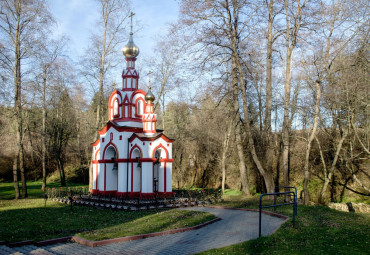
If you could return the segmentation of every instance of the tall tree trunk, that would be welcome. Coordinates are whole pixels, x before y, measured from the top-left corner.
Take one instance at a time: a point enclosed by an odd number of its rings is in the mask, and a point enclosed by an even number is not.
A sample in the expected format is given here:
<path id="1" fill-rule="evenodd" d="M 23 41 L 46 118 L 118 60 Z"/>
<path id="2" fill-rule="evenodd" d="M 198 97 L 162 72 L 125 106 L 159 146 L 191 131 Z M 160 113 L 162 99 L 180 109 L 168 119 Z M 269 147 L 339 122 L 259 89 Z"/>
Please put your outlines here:
<path id="1" fill-rule="evenodd" d="M 309 195 L 308 184 L 310 176 L 309 165 L 309 161 L 310 153 L 312 142 L 315 138 L 317 129 L 318 121 L 320 106 L 321 86 L 319 81 L 316 81 L 316 101 L 315 105 L 314 122 L 313 127 L 306 146 L 305 158 L 304 171 L 304 182 L 303 187 L 304 195 L 304 199 L 303 201 L 305 205 L 307 205 L 309 201 L 310 197 Z"/>
<path id="2" fill-rule="evenodd" d="M 273 177 L 272 173 L 265 171 L 259 159 L 256 151 L 252 134 L 250 124 L 248 109 L 248 103 L 247 99 L 246 88 L 243 77 L 241 65 L 238 56 L 236 61 L 238 66 L 239 74 L 239 80 L 242 93 L 242 98 L 244 115 L 245 123 L 245 128 L 248 138 L 248 144 L 249 150 L 252 156 L 253 161 L 255 164 L 260 174 L 263 176 L 266 188 L 269 193 L 274 191 L 274 186 Z"/>
<path id="3" fill-rule="evenodd" d="M 22 196 L 23 198 L 27 197 L 27 189 L 24 168 L 23 146 L 22 143 L 23 136 L 22 123 L 22 113 L 21 90 L 21 63 L 20 40 L 20 30 L 21 8 L 21 2 L 22 1 L 18 0 L 16 10 L 17 21 L 16 28 L 14 43 L 15 49 L 15 55 L 14 72 L 13 70 L 14 78 L 14 88 L 15 96 L 14 103 L 16 123 L 16 128 L 17 136 L 16 134 L 17 148 L 17 161 L 12 164 L 18 168 L 18 161 L 21 175 L 22 185 Z M 18 180 L 18 178 L 13 176 L 13 181 Z M 17 174 L 17 170 L 13 170 L 13 174 Z M 16 184 L 13 185 L 16 186 Z"/>
<path id="4" fill-rule="evenodd" d="M 46 187 L 46 86 L 47 74 L 47 70 L 46 66 L 44 66 L 43 71 L 43 83 L 42 102 L 42 150 L 42 190 L 45 191 Z"/>
<path id="5" fill-rule="evenodd" d="M 233 120 L 230 120 L 230 121 L 227 132 L 226 131 L 225 135 L 222 148 L 221 161 L 222 180 L 221 186 L 222 188 L 222 194 L 224 194 L 225 190 L 226 172 L 226 158 L 229 145 L 230 138 L 233 124 L 234 123 Z"/>
<path id="6" fill-rule="evenodd" d="M 237 5 L 233 6 L 233 16 L 229 8 L 228 3 L 226 7 L 228 11 L 228 24 L 230 33 L 231 53 L 233 69 L 235 73 L 236 78 L 239 82 L 242 93 L 242 103 L 244 115 L 245 125 L 246 134 L 248 138 L 248 146 L 253 160 L 258 170 L 263 177 L 265 182 L 266 188 L 268 192 L 273 192 L 274 188 L 274 185 L 272 173 L 266 172 L 261 163 L 256 152 L 252 134 L 250 125 L 248 109 L 248 104 L 246 92 L 246 88 L 244 80 L 244 73 L 243 71 L 239 53 L 239 30 L 238 26 L 239 20 L 239 8 Z M 234 92 L 237 96 L 240 88 L 238 86 L 238 91 Z M 233 84 L 237 86 L 239 84 L 233 82 Z M 240 103 L 238 100 L 236 102 Z M 236 3 L 232 3 L 233 5 Z"/>
<path id="7" fill-rule="evenodd" d="M 299 0 L 297 2 L 297 13 L 294 15 L 293 28 L 290 20 L 290 16 L 291 11 L 289 7 L 289 0 L 285 0 L 286 34 L 286 68 L 285 72 L 284 95 L 284 115 L 282 131 L 283 153 L 282 159 L 283 163 L 284 186 L 289 186 L 289 164 L 290 142 L 290 128 L 291 122 L 289 117 L 290 105 L 291 74 L 292 54 L 297 42 L 297 38 L 301 23 L 301 6 Z"/>
<path id="8" fill-rule="evenodd" d="M 21 175 L 22 189 L 22 198 L 26 198 L 28 197 L 27 188 L 26 178 L 24 164 L 24 154 L 23 143 L 21 139 L 20 153 L 19 154 L 20 171 Z"/>
<path id="9" fill-rule="evenodd" d="M 60 159 L 60 155 L 58 155 L 57 158 L 57 164 L 60 176 L 61 186 L 64 187 L 66 186 L 65 176 L 63 163 L 61 157 Z"/>
<path id="10" fill-rule="evenodd" d="M 266 150 L 264 154 L 264 161 L 265 171 L 273 174 L 274 170 L 278 170 L 276 166 L 278 160 L 278 156 L 276 156 L 276 152 L 278 149 L 278 147 L 274 147 L 274 143 L 272 135 L 271 125 L 272 101 L 272 62 L 273 44 L 274 40 L 273 35 L 274 8 L 274 0 L 270 0 L 268 3 L 268 13 L 269 11 L 268 20 L 267 46 L 266 63 L 266 82 L 265 89 L 266 93 L 265 100 L 265 114 L 263 134 L 262 140 L 263 142 L 263 146 L 266 146 Z M 275 181 L 275 186 L 279 186 L 279 173 L 277 173 L 277 178 Z"/>
<path id="11" fill-rule="evenodd" d="M 268 4 L 269 15 L 268 22 L 268 33 L 267 44 L 266 67 L 266 92 L 265 113 L 264 128 L 265 136 L 270 137 L 271 131 L 271 122 L 272 100 L 272 56 L 273 48 L 272 50 L 273 40 L 272 28 L 273 26 L 273 10 L 274 0 L 270 0 Z M 269 140 L 268 138 L 267 141 Z"/>
<path id="12" fill-rule="evenodd" d="M 13 181 L 15 193 L 15 199 L 19 199 L 20 197 L 20 193 L 18 179 L 18 161 L 19 155 L 20 154 L 16 153 L 13 160 Z"/>
<path id="13" fill-rule="evenodd" d="M 290 125 L 289 111 L 290 107 L 290 99 L 291 77 L 291 71 L 292 51 L 288 48 L 286 63 L 286 78 L 284 86 L 284 112 L 282 132 L 283 152 L 282 158 L 283 164 L 283 172 L 284 186 L 289 186 L 289 161 L 290 139 L 289 137 Z"/>
<path id="14" fill-rule="evenodd" d="M 319 203 L 323 203 L 324 201 L 323 202 L 324 195 L 327 189 L 329 183 L 333 176 L 333 171 L 334 173 L 335 168 L 343 142 L 345 139 L 349 131 L 345 130 L 337 146 L 337 149 L 331 166 L 329 170 L 328 169 L 328 174 L 325 178 L 324 184 L 320 192 L 319 199 Z"/>
<path id="15" fill-rule="evenodd" d="M 237 149 L 239 160 L 239 167 L 243 193 L 247 195 L 250 195 L 248 180 L 247 169 L 245 163 L 245 157 L 242 142 L 242 134 L 240 126 L 240 118 L 239 103 L 238 96 L 239 92 L 237 75 L 237 69 L 235 61 L 235 58 L 233 58 L 232 67 L 231 74 L 232 72 L 232 79 L 233 99 L 234 111 L 236 123 L 235 134 L 235 138 Z"/>

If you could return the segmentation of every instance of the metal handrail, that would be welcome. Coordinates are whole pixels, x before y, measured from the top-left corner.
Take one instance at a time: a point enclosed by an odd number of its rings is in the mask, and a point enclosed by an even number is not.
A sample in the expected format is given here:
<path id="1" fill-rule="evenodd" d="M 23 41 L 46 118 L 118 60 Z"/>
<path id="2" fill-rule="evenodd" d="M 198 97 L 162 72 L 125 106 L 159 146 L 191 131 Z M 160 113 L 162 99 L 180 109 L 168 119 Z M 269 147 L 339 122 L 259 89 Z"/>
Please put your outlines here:
<path id="1" fill-rule="evenodd" d="M 265 193 L 260 195 L 259 212 L 259 237 L 261 237 L 261 233 L 262 217 L 262 208 L 266 208 L 282 206 L 287 205 L 293 205 L 293 226 L 295 226 L 295 219 L 297 206 L 296 193 L 292 191 L 288 191 L 286 192 L 281 192 L 269 193 Z M 282 195 L 289 195 L 287 194 L 292 194 L 294 198 L 293 200 L 294 201 L 290 203 L 276 204 L 276 202 L 274 199 L 274 205 L 270 205 L 262 206 L 262 199 L 264 196 L 268 196 L 275 195 L 273 196 Z"/>
<path id="2" fill-rule="evenodd" d="M 295 210 L 295 214 L 297 217 L 297 200 L 298 202 L 297 197 L 297 188 L 293 186 L 276 186 L 275 189 L 276 190 L 280 188 L 289 189 L 294 189 L 295 191 L 294 197 L 296 202 L 295 206 L 296 206 Z M 276 202 L 275 199 L 274 202 Z"/>

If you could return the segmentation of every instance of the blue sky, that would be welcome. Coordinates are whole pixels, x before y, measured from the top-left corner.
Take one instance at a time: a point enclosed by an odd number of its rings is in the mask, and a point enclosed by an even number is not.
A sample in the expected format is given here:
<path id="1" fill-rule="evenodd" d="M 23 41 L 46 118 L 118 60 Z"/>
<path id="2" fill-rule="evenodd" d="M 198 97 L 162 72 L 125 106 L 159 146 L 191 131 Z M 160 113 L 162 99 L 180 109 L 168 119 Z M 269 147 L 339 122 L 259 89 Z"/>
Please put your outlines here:
<path id="1" fill-rule="evenodd" d="M 89 42 L 89 37 L 96 21 L 99 17 L 98 10 L 98 3 L 93 0 L 50 0 L 50 9 L 59 24 L 55 34 L 66 34 L 70 40 L 69 49 L 71 57 L 75 60 L 78 55 L 82 55 Z M 178 2 L 175 0 L 131 0 L 133 9 L 136 14 L 134 19 L 141 24 L 142 28 L 134 37 L 134 41 L 140 48 L 141 55 L 149 55 L 155 44 L 155 38 L 166 31 L 167 24 L 171 22 L 175 22 L 178 16 Z"/>

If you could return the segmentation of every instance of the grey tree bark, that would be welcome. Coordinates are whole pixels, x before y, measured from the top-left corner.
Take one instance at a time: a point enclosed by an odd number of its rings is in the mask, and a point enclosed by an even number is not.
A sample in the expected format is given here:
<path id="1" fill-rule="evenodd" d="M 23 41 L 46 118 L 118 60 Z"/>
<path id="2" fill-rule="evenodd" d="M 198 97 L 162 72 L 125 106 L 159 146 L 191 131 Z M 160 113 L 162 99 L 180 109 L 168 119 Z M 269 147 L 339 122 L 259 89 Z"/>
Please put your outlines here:
<path id="1" fill-rule="evenodd" d="M 244 124 L 248 141 L 248 145 L 249 151 L 256 166 L 261 175 L 263 176 L 267 191 L 272 193 L 274 189 L 274 184 L 273 180 L 272 173 L 266 172 L 260 161 L 256 151 L 251 130 L 249 116 L 248 108 L 248 104 L 245 81 L 244 74 L 240 57 L 239 50 L 239 34 L 240 32 L 238 28 L 239 18 L 239 9 L 237 3 L 232 3 L 236 5 L 234 5 L 231 12 L 231 10 L 227 0 L 225 7 L 227 11 L 228 23 L 232 53 L 232 58 L 233 64 L 237 70 L 238 77 L 241 93 L 242 91 L 242 102 L 244 117 Z"/>
<path id="2" fill-rule="evenodd" d="M 231 120 L 230 119 L 227 131 L 224 136 L 222 149 L 221 162 L 222 182 L 221 180 L 222 194 L 224 194 L 225 190 L 226 172 L 226 161 L 227 153 L 229 145 L 232 129 L 234 122 L 235 121 Z"/>
<path id="3" fill-rule="evenodd" d="M 310 136 L 306 145 L 305 159 L 304 170 L 304 181 L 303 185 L 304 197 L 304 204 L 307 205 L 310 199 L 308 187 L 308 182 L 310 178 L 309 165 L 309 160 L 312 142 L 315 138 L 318 124 L 320 107 L 321 87 L 320 81 L 316 81 L 315 86 L 316 84 L 316 101 L 315 106 L 314 121 Z"/>
<path id="4" fill-rule="evenodd" d="M 247 195 L 250 195 L 248 179 L 247 168 L 245 162 L 245 158 L 242 141 L 242 133 L 240 125 L 241 125 L 241 121 L 239 107 L 239 92 L 237 72 L 237 67 L 235 61 L 235 59 L 233 59 L 231 72 L 232 80 L 233 102 L 235 118 L 236 127 L 235 128 L 235 141 L 236 143 L 239 160 L 239 168 L 241 179 L 243 193 Z"/>
<path id="5" fill-rule="evenodd" d="M 293 21 L 290 20 L 290 14 L 291 10 L 289 7 L 289 0 L 285 0 L 285 7 L 286 29 L 286 40 L 285 44 L 286 50 L 286 64 L 284 88 L 284 112 L 282 132 L 283 152 L 282 158 L 284 182 L 284 186 L 289 186 L 289 164 L 290 142 L 290 123 L 291 125 L 290 116 L 290 94 L 291 85 L 292 55 L 297 43 L 298 35 L 301 25 L 302 7 L 299 0 L 297 2 L 297 7 L 296 12 L 293 16 Z"/>

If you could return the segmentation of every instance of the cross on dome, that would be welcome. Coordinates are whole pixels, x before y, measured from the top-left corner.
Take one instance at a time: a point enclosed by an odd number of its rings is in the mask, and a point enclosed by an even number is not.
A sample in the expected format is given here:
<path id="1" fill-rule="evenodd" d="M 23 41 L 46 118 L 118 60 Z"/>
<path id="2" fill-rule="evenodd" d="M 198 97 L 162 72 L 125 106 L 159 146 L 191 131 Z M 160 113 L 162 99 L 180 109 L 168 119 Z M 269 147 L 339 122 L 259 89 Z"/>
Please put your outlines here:
<path id="1" fill-rule="evenodd" d="M 132 19 L 135 14 L 136 13 L 131 12 L 129 16 L 131 19 L 131 23 L 130 28 L 131 26 L 130 34 L 133 33 L 132 30 L 132 26 L 133 28 L 132 23 Z"/>
<path id="2" fill-rule="evenodd" d="M 149 79 L 149 89 L 151 89 L 151 82 L 150 77 L 151 79 L 151 74 L 154 73 L 150 70 L 148 73 Z"/>
<path id="3" fill-rule="evenodd" d="M 122 52 L 125 57 L 128 58 L 136 58 L 139 54 L 139 48 L 134 44 L 133 40 L 132 23 L 132 19 L 135 14 L 136 13 L 130 12 L 132 13 L 128 16 L 131 18 L 131 26 L 130 24 L 131 30 L 129 38 L 129 42 L 122 48 Z"/>

